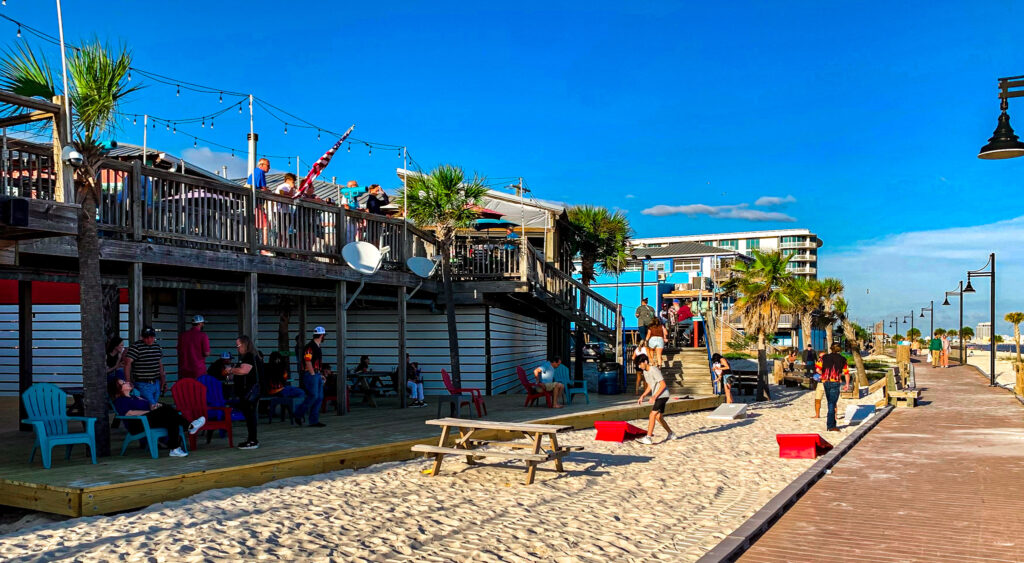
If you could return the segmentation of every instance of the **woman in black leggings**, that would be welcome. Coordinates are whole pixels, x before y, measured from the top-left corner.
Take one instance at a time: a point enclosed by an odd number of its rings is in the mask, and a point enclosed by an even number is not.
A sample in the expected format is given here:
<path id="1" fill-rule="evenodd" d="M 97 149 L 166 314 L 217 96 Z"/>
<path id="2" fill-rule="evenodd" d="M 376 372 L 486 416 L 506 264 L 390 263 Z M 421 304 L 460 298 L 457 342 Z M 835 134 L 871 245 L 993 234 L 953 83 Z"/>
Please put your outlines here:
<path id="1" fill-rule="evenodd" d="M 108 381 L 108 392 L 115 408 L 119 415 L 126 416 L 145 416 L 151 428 L 164 428 L 167 432 L 167 443 L 171 451 L 169 455 L 173 457 L 186 457 L 189 453 L 181 447 L 180 438 L 181 429 L 187 428 L 190 434 L 196 434 L 205 423 L 205 417 L 201 417 L 191 422 L 185 419 L 178 410 L 168 405 L 162 404 L 149 404 L 144 398 L 131 396 L 132 384 L 121 378 Z M 126 429 L 133 434 L 142 432 L 143 428 L 142 423 L 136 420 L 124 420 Z"/>
<path id="2" fill-rule="evenodd" d="M 257 435 L 257 407 L 259 398 L 261 394 L 260 381 L 263 368 L 262 361 L 258 356 L 250 338 L 244 334 L 236 338 L 236 345 L 239 355 L 239 362 L 236 366 L 225 368 L 224 373 L 225 377 L 234 379 L 239 408 L 245 417 L 248 435 L 246 441 L 239 445 L 239 449 L 255 449 L 259 447 Z"/>

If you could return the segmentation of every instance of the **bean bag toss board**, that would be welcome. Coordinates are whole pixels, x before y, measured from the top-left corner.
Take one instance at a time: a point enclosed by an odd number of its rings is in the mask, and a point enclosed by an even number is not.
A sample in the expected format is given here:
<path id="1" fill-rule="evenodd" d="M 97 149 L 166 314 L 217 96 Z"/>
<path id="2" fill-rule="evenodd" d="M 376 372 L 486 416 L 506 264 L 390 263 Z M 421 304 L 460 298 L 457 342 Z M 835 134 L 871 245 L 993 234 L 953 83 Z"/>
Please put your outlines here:
<path id="1" fill-rule="evenodd" d="M 646 435 L 646 431 L 633 425 L 623 421 L 596 421 L 594 424 L 597 433 L 594 439 L 599 441 L 622 442 L 626 440 L 634 439 Z"/>
<path id="2" fill-rule="evenodd" d="M 776 438 L 779 445 L 779 457 L 786 459 L 814 459 L 832 449 L 834 447 L 818 434 L 777 434 Z"/>

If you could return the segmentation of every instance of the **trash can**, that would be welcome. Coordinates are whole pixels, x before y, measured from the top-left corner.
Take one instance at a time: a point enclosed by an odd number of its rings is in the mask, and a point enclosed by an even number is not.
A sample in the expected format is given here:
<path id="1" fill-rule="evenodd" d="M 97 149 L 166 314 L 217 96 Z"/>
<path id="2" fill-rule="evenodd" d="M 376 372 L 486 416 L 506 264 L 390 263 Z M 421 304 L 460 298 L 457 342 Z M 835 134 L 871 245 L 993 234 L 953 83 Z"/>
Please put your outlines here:
<path id="1" fill-rule="evenodd" d="M 598 393 L 604 395 L 620 394 L 619 379 L 621 368 L 618 363 L 603 363 L 599 365 L 598 376 Z"/>

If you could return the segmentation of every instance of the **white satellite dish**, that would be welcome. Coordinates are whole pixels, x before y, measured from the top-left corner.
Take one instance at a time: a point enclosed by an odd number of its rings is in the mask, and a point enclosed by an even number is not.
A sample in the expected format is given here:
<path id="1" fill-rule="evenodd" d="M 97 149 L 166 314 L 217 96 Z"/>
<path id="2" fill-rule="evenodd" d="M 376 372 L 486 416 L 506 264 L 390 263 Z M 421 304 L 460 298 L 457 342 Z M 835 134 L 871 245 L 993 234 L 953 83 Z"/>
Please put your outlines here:
<path id="1" fill-rule="evenodd" d="M 342 249 L 341 253 L 343 258 L 350 267 L 357 272 L 364 275 L 373 275 L 378 271 L 382 263 L 382 251 L 375 246 L 367 242 L 360 241 L 346 244 Z"/>
<path id="2" fill-rule="evenodd" d="M 345 244 L 341 253 L 348 266 L 365 277 L 375 274 L 381 268 L 384 253 L 388 251 L 389 247 L 379 249 L 371 243 L 360 241 Z M 365 278 L 345 305 L 345 309 L 349 308 L 364 287 L 365 283 Z"/>
<path id="3" fill-rule="evenodd" d="M 440 254 L 432 259 L 421 257 L 411 257 L 407 259 L 406 264 L 410 271 L 419 277 L 425 279 L 429 278 L 433 274 L 440 262 Z M 424 282 L 421 280 L 419 284 L 406 297 L 407 302 L 421 287 Z"/>
<path id="4" fill-rule="evenodd" d="M 440 262 L 424 257 L 412 257 L 406 260 L 406 264 L 410 271 L 422 278 L 428 278 L 432 275 Z"/>

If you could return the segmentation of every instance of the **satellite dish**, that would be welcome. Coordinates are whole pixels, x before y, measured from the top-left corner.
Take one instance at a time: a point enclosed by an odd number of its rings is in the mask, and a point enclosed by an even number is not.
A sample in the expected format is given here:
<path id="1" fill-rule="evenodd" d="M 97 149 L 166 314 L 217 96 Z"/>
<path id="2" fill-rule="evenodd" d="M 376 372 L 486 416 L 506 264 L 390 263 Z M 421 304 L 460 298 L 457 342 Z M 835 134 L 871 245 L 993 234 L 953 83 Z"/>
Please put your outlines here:
<path id="1" fill-rule="evenodd" d="M 382 251 L 375 246 L 367 242 L 360 241 L 346 244 L 342 249 L 341 253 L 343 258 L 350 267 L 357 272 L 364 275 L 373 275 L 378 271 L 382 263 Z"/>
<path id="2" fill-rule="evenodd" d="M 406 262 L 407 267 L 416 275 L 422 278 L 429 278 L 437 268 L 438 262 L 424 257 L 411 257 Z"/>

